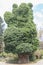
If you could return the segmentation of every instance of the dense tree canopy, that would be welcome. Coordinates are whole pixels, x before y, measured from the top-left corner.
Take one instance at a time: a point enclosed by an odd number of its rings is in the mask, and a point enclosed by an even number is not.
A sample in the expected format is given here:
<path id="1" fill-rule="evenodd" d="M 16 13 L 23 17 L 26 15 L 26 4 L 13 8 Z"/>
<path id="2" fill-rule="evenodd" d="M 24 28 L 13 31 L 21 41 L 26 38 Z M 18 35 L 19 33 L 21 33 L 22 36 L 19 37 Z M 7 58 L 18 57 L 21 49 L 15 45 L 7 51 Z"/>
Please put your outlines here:
<path id="1" fill-rule="evenodd" d="M 20 54 L 23 53 L 30 53 L 34 52 L 37 48 L 38 46 L 38 42 L 37 35 L 36 26 L 33 21 L 33 13 L 32 6 L 34 6 L 30 3 L 26 4 L 27 3 L 22 3 L 22 4 L 18 6 L 17 4 L 13 4 L 13 8 L 11 9 L 13 9 L 11 14 L 11 12 L 5 12 L 4 17 L 5 20 L 8 25 L 8 27 L 5 32 L 4 35 L 5 49 L 7 52 L 11 52 Z"/>

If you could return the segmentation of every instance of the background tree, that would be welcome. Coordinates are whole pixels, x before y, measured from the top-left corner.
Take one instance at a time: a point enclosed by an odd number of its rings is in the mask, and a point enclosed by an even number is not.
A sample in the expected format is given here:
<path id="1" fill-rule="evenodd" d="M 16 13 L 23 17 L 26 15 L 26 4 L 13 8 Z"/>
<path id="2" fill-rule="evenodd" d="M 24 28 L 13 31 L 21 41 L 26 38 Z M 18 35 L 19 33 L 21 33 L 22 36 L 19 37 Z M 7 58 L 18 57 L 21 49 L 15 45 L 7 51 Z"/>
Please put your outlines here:
<path id="1" fill-rule="evenodd" d="M 14 3 L 12 13 L 8 12 L 5 12 L 4 17 L 5 20 L 8 25 L 8 27 L 4 34 L 5 50 L 8 52 L 11 52 L 16 53 L 20 55 L 21 54 L 31 54 L 36 50 L 38 46 L 38 42 L 37 35 L 36 26 L 33 21 L 33 13 L 32 6 L 34 6 L 30 3 L 26 4 L 27 3 L 22 3 L 19 7 L 15 4 Z"/>
<path id="2" fill-rule="evenodd" d="M 3 31 L 2 27 L 2 23 L 3 23 L 1 16 L 0 18 L 0 36 L 2 36 Z"/>
<path id="3" fill-rule="evenodd" d="M 1 17 L 0 18 L 0 52 L 3 51 L 3 24 L 2 26 L 3 21 Z"/>

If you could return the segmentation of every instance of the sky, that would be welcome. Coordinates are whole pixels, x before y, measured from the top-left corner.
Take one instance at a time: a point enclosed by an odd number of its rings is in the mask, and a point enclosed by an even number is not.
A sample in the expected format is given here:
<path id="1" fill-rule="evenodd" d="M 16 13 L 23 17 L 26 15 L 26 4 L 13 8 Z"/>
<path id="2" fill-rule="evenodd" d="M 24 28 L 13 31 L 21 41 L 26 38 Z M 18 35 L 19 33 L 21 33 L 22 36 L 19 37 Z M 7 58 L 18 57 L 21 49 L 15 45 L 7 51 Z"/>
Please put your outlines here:
<path id="1" fill-rule="evenodd" d="M 0 15 L 3 19 L 4 21 L 4 16 L 3 16 L 6 10 L 7 11 L 11 11 L 12 9 L 12 5 L 15 3 L 19 5 L 22 3 L 32 3 L 33 5 L 33 12 L 34 20 L 33 18 L 35 25 L 36 23 L 36 25 L 38 29 L 43 28 L 43 0 L 0 0 Z M 6 25 L 5 26 L 6 28 Z"/>

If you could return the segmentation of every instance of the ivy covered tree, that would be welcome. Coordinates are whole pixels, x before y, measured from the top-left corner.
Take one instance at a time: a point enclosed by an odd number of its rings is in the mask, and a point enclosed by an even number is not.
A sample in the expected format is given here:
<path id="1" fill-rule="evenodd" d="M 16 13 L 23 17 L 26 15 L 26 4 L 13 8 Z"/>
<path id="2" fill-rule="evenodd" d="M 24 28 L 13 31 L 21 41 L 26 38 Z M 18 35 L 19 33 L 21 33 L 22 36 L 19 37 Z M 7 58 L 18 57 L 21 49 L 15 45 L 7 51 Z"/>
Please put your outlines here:
<path id="1" fill-rule="evenodd" d="M 30 3 L 26 4 L 27 3 L 22 3 L 22 4 L 18 6 L 19 5 L 13 4 L 13 6 L 12 10 L 13 8 L 12 12 L 5 12 L 4 17 L 5 20 L 8 25 L 8 27 L 5 32 L 4 35 L 5 49 L 7 52 L 11 52 L 19 54 L 30 54 L 34 52 L 36 50 L 37 50 L 38 45 L 38 41 L 37 36 L 36 26 L 33 21 L 33 13 L 32 6 L 34 6 Z"/>

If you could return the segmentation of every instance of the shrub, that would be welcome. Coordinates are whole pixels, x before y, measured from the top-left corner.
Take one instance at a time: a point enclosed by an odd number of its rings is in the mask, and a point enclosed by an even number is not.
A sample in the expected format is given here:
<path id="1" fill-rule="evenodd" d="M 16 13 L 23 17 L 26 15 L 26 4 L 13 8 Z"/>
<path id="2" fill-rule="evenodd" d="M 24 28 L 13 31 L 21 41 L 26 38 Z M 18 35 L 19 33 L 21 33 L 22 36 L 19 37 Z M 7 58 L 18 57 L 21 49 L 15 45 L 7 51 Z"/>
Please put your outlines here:
<path id="1" fill-rule="evenodd" d="M 30 62 L 31 61 L 35 61 L 36 59 L 35 55 L 31 54 L 29 57 Z"/>
<path id="2" fill-rule="evenodd" d="M 8 58 L 5 60 L 8 62 L 13 63 L 17 62 L 18 58 L 18 55 L 17 54 L 9 53 L 8 54 Z"/>
<path id="3" fill-rule="evenodd" d="M 7 53 L 3 52 L 1 54 L 0 52 L 0 57 L 7 57 Z"/>
<path id="4" fill-rule="evenodd" d="M 9 59 L 10 58 L 14 58 L 12 59 L 17 60 L 18 59 L 18 55 L 17 54 L 9 53 L 8 54 Z"/>
<path id="5" fill-rule="evenodd" d="M 34 55 L 35 55 L 37 59 L 41 59 L 43 56 L 43 50 L 39 49 L 35 51 Z"/>

